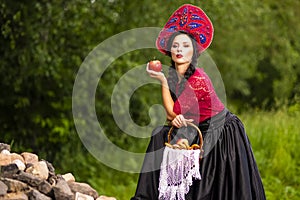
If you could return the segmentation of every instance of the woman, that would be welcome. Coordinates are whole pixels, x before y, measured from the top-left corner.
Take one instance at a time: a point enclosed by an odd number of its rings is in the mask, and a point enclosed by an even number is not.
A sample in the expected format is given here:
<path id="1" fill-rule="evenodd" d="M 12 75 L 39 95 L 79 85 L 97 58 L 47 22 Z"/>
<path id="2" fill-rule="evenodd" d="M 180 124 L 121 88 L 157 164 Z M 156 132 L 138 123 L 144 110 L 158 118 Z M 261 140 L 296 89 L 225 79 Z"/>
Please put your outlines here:
<path id="1" fill-rule="evenodd" d="M 200 199 L 227 200 L 245 200 L 252 199 L 258 200 L 265 199 L 264 189 L 253 154 L 250 143 L 246 135 L 242 122 L 233 114 L 226 109 L 218 97 L 208 76 L 202 69 L 197 68 L 197 57 L 211 44 L 213 33 L 213 28 L 209 19 L 201 9 L 195 6 L 185 4 L 174 12 L 159 35 L 156 45 L 159 51 L 171 57 L 172 64 L 169 71 L 169 75 L 167 80 L 162 72 L 155 72 L 147 69 L 150 76 L 160 81 L 162 86 L 162 90 L 163 104 L 167 114 L 167 118 L 172 126 L 176 127 L 177 132 L 176 136 L 187 140 L 180 140 L 174 139 L 173 148 L 187 149 L 186 141 L 190 145 L 197 142 L 196 134 L 187 134 L 193 131 L 186 131 L 186 127 L 188 123 L 192 123 L 197 124 L 203 135 L 204 139 L 204 156 L 200 163 L 200 169 L 201 179 L 194 179 L 188 191 L 185 191 L 185 199 L 200 200 Z M 164 148 L 170 126 L 163 126 L 154 130 L 147 151 L 135 195 L 131 200 L 150 199 L 170 199 L 161 194 L 166 191 L 159 190 L 160 178 L 160 166 L 162 162 Z M 176 199 L 180 199 L 178 195 Z"/>

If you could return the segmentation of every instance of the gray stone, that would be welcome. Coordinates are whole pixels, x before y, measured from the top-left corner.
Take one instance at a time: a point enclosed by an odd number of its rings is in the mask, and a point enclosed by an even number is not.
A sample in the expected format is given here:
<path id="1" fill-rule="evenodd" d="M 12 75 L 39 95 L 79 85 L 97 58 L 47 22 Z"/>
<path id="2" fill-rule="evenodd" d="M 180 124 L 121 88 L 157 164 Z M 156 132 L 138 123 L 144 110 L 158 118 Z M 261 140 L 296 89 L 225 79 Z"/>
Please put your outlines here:
<path id="1" fill-rule="evenodd" d="M 85 194 L 79 193 L 81 192 L 76 192 L 75 196 L 75 200 L 93 200 L 95 199 L 91 196 Z"/>
<path id="2" fill-rule="evenodd" d="M 18 169 L 24 171 L 26 167 L 24 163 L 25 162 L 20 161 L 22 160 L 16 159 L 11 162 L 15 164 L 18 166 Z"/>
<path id="3" fill-rule="evenodd" d="M 55 180 L 57 180 L 56 176 L 53 176 L 49 177 L 47 181 L 48 181 L 50 185 L 55 186 L 57 181 Z"/>
<path id="4" fill-rule="evenodd" d="M 92 196 L 93 198 L 97 198 L 99 196 L 96 190 L 92 188 L 89 184 L 85 183 L 73 182 L 68 182 L 68 184 L 73 193 L 80 192 L 80 193 Z"/>
<path id="5" fill-rule="evenodd" d="M 68 173 L 61 176 L 68 182 L 75 182 L 75 178 L 72 173 Z"/>
<path id="6" fill-rule="evenodd" d="M 16 153 L 12 153 L 10 154 L 11 160 L 12 163 L 14 160 L 19 160 L 24 163 L 24 158 L 20 155 Z"/>
<path id="7" fill-rule="evenodd" d="M 6 150 L 10 151 L 10 145 L 4 143 L 0 143 L 0 153 L 2 150 Z"/>
<path id="8" fill-rule="evenodd" d="M 29 189 L 29 186 L 26 184 L 20 181 L 8 178 L 1 178 L 1 180 L 8 188 L 8 192 L 11 193 L 16 193 L 21 191 L 25 191 Z"/>
<path id="9" fill-rule="evenodd" d="M 110 197 L 102 195 L 95 200 L 116 200 L 116 198 L 114 197 Z"/>
<path id="10" fill-rule="evenodd" d="M 10 151 L 9 151 L 5 149 L 1 151 L 0 154 L 10 155 L 11 154 Z"/>
<path id="11" fill-rule="evenodd" d="M 52 200 L 52 198 L 45 195 L 34 189 L 32 189 L 28 192 L 27 193 L 28 198 L 29 196 L 29 200 Z"/>
<path id="12" fill-rule="evenodd" d="M 4 196 L 3 197 L 2 199 L 0 196 L 0 200 L 28 200 L 28 198 L 26 194 L 22 192 L 18 192 L 20 193 L 8 193 Z"/>
<path id="13" fill-rule="evenodd" d="M 21 153 L 22 158 L 23 157 L 25 164 L 34 163 L 38 162 L 39 160 L 37 155 L 32 153 L 26 152 L 22 152 L 24 153 Z"/>
<path id="14" fill-rule="evenodd" d="M 35 176 L 40 178 L 44 180 L 47 180 L 49 176 L 49 172 L 48 167 L 45 161 L 38 161 L 40 162 L 33 163 L 33 165 L 32 166 L 27 168 L 25 171 L 34 175 Z"/>
<path id="15" fill-rule="evenodd" d="M 59 179 L 58 178 L 57 183 L 53 188 L 54 194 L 56 200 L 69 200 L 74 199 L 74 195 L 71 190 L 69 186 L 68 187 L 68 183 L 63 179 Z"/>
<path id="16" fill-rule="evenodd" d="M 52 186 L 46 181 L 44 179 L 44 181 L 40 183 L 37 187 L 37 190 L 42 193 L 48 196 L 52 196 L 53 195 L 52 193 L 53 189 L 52 191 Z"/>
<path id="17" fill-rule="evenodd" d="M 13 177 L 17 172 L 18 174 L 19 169 L 17 165 L 14 163 L 4 166 L 1 166 L 1 177 L 9 178 Z"/>
<path id="18" fill-rule="evenodd" d="M 54 176 L 55 174 L 55 169 L 51 163 L 45 160 L 41 160 L 44 161 L 46 164 L 49 172 L 49 176 Z"/>
<path id="19" fill-rule="evenodd" d="M 19 171 L 19 173 L 14 175 L 14 178 L 18 180 L 28 184 L 29 185 L 33 187 L 39 187 L 37 186 L 43 182 L 43 180 L 42 179 L 33 175 L 33 174 L 21 171 Z"/>
<path id="20" fill-rule="evenodd" d="M 0 166 L 3 166 L 11 164 L 11 156 L 7 154 L 0 153 Z"/>
<path id="21" fill-rule="evenodd" d="M 8 188 L 4 182 L 0 181 L 0 196 L 3 196 L 7 194 Z"/>

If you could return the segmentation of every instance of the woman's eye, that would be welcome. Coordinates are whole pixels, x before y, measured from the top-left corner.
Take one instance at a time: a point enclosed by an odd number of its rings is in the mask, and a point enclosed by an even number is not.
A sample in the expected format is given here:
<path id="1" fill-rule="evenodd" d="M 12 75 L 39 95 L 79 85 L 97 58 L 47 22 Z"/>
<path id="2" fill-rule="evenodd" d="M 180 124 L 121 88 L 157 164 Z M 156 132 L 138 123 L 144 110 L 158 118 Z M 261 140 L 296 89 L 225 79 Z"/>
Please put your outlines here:
<path id="1" fill-rule="evenodd" d="M 187 47 L 191 47 L 188 45 L 184 45 L 184 47 L 189 48 Z"/>
<path id="2" fill-rule="evenodd" d="M 177 45 L 173 45 L 172 48 L 177 48 Z"/>

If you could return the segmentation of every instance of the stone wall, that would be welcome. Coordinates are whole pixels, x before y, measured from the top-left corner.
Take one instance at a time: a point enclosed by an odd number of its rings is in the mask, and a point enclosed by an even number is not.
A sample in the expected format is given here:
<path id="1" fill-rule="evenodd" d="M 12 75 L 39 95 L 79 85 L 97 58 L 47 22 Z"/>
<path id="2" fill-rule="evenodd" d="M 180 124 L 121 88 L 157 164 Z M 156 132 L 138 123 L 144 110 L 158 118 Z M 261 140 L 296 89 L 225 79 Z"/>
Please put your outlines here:
<path id="1" fill-rule="evenodd" d="M 0 143 L 0 200 L 53 200 L 51 199 L 60 200 L 106 200 L 116 200 L 113 197 L 99 196 L 98 192 L 88 184 L 77 182 L 71 173 L 63 174 L 65 175 L 56 174 L 53 165 L 48 161 L 39 159 L 38 155 L 28 152 L 24 152 L 20 154 L 16 153 L 11 153 L 10 146 L 6 144 Z"/>

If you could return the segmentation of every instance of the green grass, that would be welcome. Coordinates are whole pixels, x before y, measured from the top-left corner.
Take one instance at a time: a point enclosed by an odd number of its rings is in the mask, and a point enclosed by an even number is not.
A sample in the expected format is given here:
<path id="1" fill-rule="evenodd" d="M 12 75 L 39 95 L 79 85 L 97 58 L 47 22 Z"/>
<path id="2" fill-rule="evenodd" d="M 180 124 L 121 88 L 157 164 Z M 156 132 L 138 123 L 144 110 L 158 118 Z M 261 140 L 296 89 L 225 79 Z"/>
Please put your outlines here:
<path id="1" fill-rule="evenodd" d="M 300 112 L 290 112 L 287 110 L 279 110 L 281 111 L 264 112 L 260 111 L 256 112 L 245 113 L 240 116 L 245 125 L 246 130 L 250 140 L 263 181 L 266 193 L 267 199 L 270 200 L 300 199 L 300 152 L 298 148 L 300 140 L 299 128 L 300 116 Z"/>

